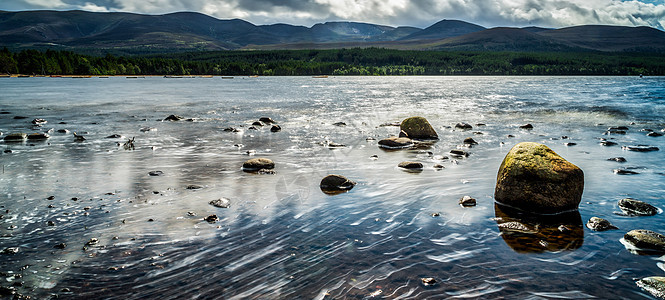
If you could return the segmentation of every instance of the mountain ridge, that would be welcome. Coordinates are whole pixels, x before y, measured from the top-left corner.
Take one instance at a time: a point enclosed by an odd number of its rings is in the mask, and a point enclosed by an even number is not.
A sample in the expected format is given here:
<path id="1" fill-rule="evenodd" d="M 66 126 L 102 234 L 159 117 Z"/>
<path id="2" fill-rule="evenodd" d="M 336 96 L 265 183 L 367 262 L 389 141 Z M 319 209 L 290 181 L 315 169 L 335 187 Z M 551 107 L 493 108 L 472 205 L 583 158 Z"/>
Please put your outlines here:
<path id="1" fill-rule="evenodd" d="M 315 24 L 310 27 L 280 23 L 265 25 L 256 25 L 241 19 L 219 19 L 197 12 L 178 12 L 161 15 L 150 15 L 121 12 L 100 13 L 76 10 L 70 11 L 39 10 L 35 11 L 0 11 L 0 46 L 13 49 L 44 48 L 63 50 L 129 53 L 150 53 L 227 50 L 282 49 L 327 49 L 357 47 L 379 47 L 395 49 L 422 50 L 524 51 L 594 51 L 617 52 L 665 52 L 665 32 L 646 26 L 633 27 L 604 25 L 582 25 L 555 29 L 536 27 L 502 27 L 488 28 L 460 20 L 441 20 L 424 29 L 406 26 L 391 26 L 349 21 L 333 21 Z"/>

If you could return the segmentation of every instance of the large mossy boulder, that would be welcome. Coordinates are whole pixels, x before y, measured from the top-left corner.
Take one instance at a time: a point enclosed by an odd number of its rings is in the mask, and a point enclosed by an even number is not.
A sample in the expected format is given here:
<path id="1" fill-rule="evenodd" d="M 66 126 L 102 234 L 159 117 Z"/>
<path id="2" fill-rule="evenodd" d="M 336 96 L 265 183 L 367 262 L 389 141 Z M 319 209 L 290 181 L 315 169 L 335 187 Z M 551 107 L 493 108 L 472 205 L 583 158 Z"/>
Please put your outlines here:
<path id="1" fill-rule="evenodd" d="M 542 144 L 530 142 L 524 142 L 514 146 L 505 157 L 498 172 L 495 193 L 495 200 L 503 204 L 533 213 L 548 214 L 557 213 L 577 209 L 581 199 L 584 187 L 584 173 L 580 168 L 569 162 L 557 154 L 548 147 Z"/>
<path id="2" fill-rule="evenodd" d="M 624 235 L 624 240 L 638 250 L 646 252 L 665 253 L 665 235 L 655 232 L 649 230 L 640 229 L 636 230 L 632 230 Z"/>
<path id="3" fill-rule="evenodd" d="M 647 291 L 657 298 L 665 299 L 665 277 L 657 276 L 648 277 L 638 280 L 636 283 L 638 286 Z"/>
<path id="4" fill-rule="evenodd" d="M 411 117 L 402 121 L 400 125 L 400 130 L 406 133 L 407 137 L 411 139 L 422 139 L 427 140 L 438 139 L 438 136 L 436 132 L 429 122 L 423 117 Z"/>

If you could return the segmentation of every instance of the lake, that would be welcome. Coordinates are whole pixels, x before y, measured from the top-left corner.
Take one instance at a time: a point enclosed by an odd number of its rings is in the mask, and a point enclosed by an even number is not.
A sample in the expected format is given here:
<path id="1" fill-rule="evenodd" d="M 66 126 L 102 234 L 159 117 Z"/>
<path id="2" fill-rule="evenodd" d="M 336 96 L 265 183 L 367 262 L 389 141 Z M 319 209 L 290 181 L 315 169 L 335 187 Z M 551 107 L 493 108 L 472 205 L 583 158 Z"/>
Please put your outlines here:
<path id="1" fill-rule="evenodd" d="M 0 249 L 19 247 L 19 253 L 0 255 L 1 287 L 40 299 L 49 297 L 123 299 L 151 298 L 170 299 L 366 299 L 499 298 L 524 299 L 651 298 L 634 281 L 647 276 L 664 276 L 665 257 L 632 254 L 619 240 L 632 229 L 649 229 L 665 234 L 664 216 L 636 217 L 621 215 L 616 201 L 630 196 L 663 209 L 665 184 L 665 137 L 649 137 L 645 128 L 659 133 L 665 126 L 665 77 L 308 77 L 162 78 L 0 78 L 0 130 L 3 135 L 52 131 L 47 142 L 0 143 L 2 171 L 0 178 Z M 585 190 L 578 212 L 566 223 L 573 233 L 554 231 L 559 224 L 530 219 L 531 232 L 500 231 L 498 220 L 520 217 L 495 206 L 493 196 L 498 168 L 511 146 L 526 141 L 543 143 L 585 171 Z M 399 127 L 389 125 L 412 116 L 425 116 L 439 134 L 439 141 L 425 148 L 388 151 L 378 148 L 378 140 L 399 134 Z M 337 173 L 358 182 L 347 194 L 327 195 L 318 188 L 322 177 Z M 251 174 L 240 170 L 245 159 L 264 157 L 275 161 L 275 174 Z M 594 215 L 609 220 L 620 229 L 595 233 L 583 226 Z M 419 161 L 425 166 L 422 172 L 405 172 L 396 166 L 403 161 Z M 271 133 L 270 126 L 250 126 L 261 117 L 271 117 L 283 130 Z M 625 145 L 658 146 L 662 151 L 644 153 L 622 150 Z M 629 126 L 625 135 L 604 135 L 610 126 Z M 475 207 L 461 207 L 457 201 L 467 195 L 477 199 Z M 215 207 L 208 202 L 224 197 L 230 200 L 229 208 Z M 470 155 L 465 158 L 451 157 L 448 151 L 462 147 Z M 467 136 L 479 142 L 471 148 L 461 146 Z M 172 113 L 191 120 L 163 121 Z M 458 122 L 470 123 L 473 130 L 455 129 Z M 636 171 L 633 176 L 613 173 L 620 168 Z M 134 137 L 134 149 L 127 150 L 121 145 Z M 616 142 L 616 146 L 601 146 L 601 137 Z M 37 117 L 49 122 L 38 127 L 30 123 Z M 220 220 L 210 223 L 203 219 L 214 213 Z M 607 159 L 619 156 L 627 158 L 625 164 Z M 434 278 L 434 284 L 424 284 L 421 278 Z M 519 129 L 519 125 L 532 124 L 533 130 Z M 331 142 L 346 145 L 341 148 L 328 147 Z M 86 138 L 75 142 L 74 132 Z"/>

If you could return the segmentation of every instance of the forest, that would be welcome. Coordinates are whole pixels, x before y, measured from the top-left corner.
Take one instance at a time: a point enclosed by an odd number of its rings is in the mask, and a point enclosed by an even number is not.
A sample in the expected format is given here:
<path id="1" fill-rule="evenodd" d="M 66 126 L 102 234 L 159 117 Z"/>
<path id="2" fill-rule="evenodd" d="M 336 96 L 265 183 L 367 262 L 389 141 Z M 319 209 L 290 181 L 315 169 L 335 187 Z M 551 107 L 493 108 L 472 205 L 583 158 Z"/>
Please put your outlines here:
<path id="1" fill-rule="evenodd" d="M 51 75 L 98 75 L 102 76 L 125 75 L 233 75 L 287 76 L 310 75 L 364 75 L 375 76 L 384 75 L 632 75 L 665 76 L 665 54 L 588 52 L 575 53 L 513 52 L 479 52 L 412 51 L 377 48 L 362 48 L 323 50 L 226 51 L 177 53 L 135 56 L 116 56 L 109 54 L 102 56 L 87 55 L 68 51 L 46 50 L 25 50 L 13 52 L 5 48 L 0 51 L 0 74 Z"/>

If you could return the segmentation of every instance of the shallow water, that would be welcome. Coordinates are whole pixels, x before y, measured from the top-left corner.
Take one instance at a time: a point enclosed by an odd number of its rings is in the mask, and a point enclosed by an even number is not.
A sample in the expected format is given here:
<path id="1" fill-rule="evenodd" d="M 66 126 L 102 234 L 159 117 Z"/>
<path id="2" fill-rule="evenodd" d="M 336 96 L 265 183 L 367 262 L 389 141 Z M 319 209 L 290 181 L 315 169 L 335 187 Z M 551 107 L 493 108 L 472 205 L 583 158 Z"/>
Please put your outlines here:
<path id="1" fill-rule="evenodd" d="M 0 131 L 33 133 L 54 129 L 48 142 L 0 143 L 12 153 L 1 153 L 0 200 L 0 248 L 20 247 L 19 254 L 0 256 L 1 287 L 14 286 L 19 293 L 44 298 L 53 295 L 68 298 L 100 297 L 110 299 L 145 298 L 303 299 L 376 298 L 403 299 L 446 298 L 574 299 L 650 298 L 633 283 L 636 278 L 664 275 L 665 257 L 632 255 L 619 241 L 626 231 L 643 228 L 665 233 L 663 214 L 650 217 L 619 216 L 616 201 L 629 196 L 664 208 L 665 160 L 661 151 L 644 153 L 624 151 L 620 146 L 645 144 L 664 148 L 665 137 L 649 137 L 640 129 L 665 129 L 665 78 L 607 77 L 331 77 L 324 80 L 306 77 L 234 78 L 0 78 Z M 565 221 L 572 233 L 560 234 L 556 224 L 538 224 L 537 233 L 500 232 L 497 221 L 515 217 L 494 206 L 493 195 L 496 173 L 504 156 L 514 144 L 524 141 L 542 142 L 585 171 L 585 191 L 578 213 Z M 399 133 L 398 127 L 380 125 L 417 115 L 426 117 L 439 133 L 440 140 L 427 149 L 388 151 L 378 149 L 376 140 Z M 268 157 L 276 162 L 276 175 L 245 174 L 240 168 L 248 150 L 256 150 L 256 157 Z M 318 183 L 327 174 L 342 174 L 359 183 L 350 192 L 332 196 L 322 193 Z M 437 160 L 431 155 L 446 155 L 470 135 L 478 142 L 464 159 Z M 583 225 L 592 216 L 605 217 L 621 229 L 593 233 Z M 267 115 L 279 123 L 283 131 L 272 134 L 268 127 L 248 130 L 252 122 Z M 420 173 L 403 172 L 395 166 L 406 159 L 422 162 L 426 168 Z M 608 126 L 630 126 L 626 135 L 602 135 Z M 478 206 L 463 209 L 457 201 L 466 194 L 478 199 Z M 231 199 L 231 208 L 216 208 L 207 202 L 222 197 Z M 172 113 L 194 120 L 174 122 L 161 121 Z M 60 128 L 86 136 L 84 142 L 75 142 L 72 134 L 57 133 Z M 470 131 L 454 130 L 457 121 L 475 125 Z M 599 145 L 599 138 L 611 138 L 620 145 L 609 147 Z M 616 175 L 616 168 L 631 168 L 639 175 Z M 134 136 L 134 151 L 118 146 Z M 326 141 L 346 144 L 346 148 L 328 149 Z M 34 117 L 49 121 L 42 127 L 32 127 Z M 211 224 L 202 219 L 214 213 L 221 220 Z M 438 283 L 425 287 L 422 277 L 433 277 Z M 606 160 L 617 155 L 628 159 L 624 164 Z M 519 124 L 533 123 L 534 130 L 518 129 Z M 222 131 L 229 126 L 241 129 L 236 133 Z M 100 242 L 82 249 L 92 237 Z M 150 176 L 148 172 L 160 170 L 163 176 Z M 200 185 L 202 189 L 188 190 L 187 185 Z M 121 134 L 124 138 L 108 139 L 110 134 Z M 65 250 L 53 247 L 66 242 Z"/>

